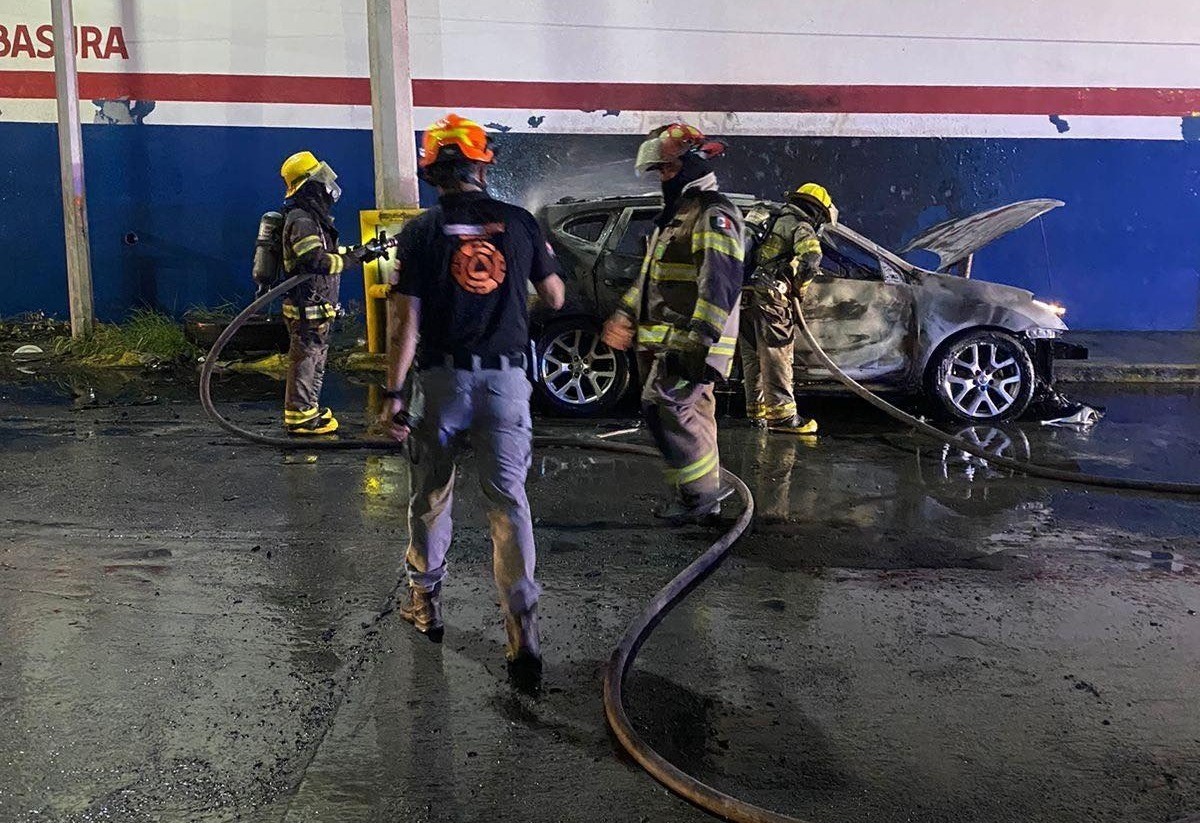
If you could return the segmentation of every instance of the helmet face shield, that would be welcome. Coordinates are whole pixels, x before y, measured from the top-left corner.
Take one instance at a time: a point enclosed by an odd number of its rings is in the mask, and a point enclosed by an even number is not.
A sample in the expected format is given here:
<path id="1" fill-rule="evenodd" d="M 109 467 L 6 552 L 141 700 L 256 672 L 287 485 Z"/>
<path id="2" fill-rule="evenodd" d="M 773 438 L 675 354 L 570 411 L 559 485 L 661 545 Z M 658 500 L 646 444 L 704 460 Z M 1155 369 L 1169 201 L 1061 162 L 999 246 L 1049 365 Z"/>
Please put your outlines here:
<path id="1" fill-rule="evenodd" d="M 333 201 L 337 202 L 340 198 L 342 191 L 341 187 L 336 183 L 337 175 L 327 163 L 321 162 L 317 169 L 309 175 L 309 180 L 314 181 L 324 186 Z"/>
<path id="2" fill-rule="evenodd" d="M 669 163 L 671 158 L 666 157 L 663 150 L 663 141 L 655 137 L 645 140 L 639 147 L 635 161 L 635 171 L 638 176 L 644 175 L 660 164 Z"/>

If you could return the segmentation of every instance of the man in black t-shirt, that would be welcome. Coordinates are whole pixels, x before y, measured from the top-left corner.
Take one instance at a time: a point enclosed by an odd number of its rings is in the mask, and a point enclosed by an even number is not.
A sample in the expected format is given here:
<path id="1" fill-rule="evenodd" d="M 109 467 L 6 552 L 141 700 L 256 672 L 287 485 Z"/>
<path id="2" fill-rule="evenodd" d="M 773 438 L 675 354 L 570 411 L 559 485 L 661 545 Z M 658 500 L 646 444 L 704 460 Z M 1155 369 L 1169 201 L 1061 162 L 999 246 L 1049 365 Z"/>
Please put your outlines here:
<path id="1" fill-rule="evenodd" d="M 399 236 L 396 268 L 389 295 L 387 396 L 380 418 L 382 426 L 400 442 L 408 437 L 406 394 L 401 391 L 415 356 L 426 412 L 413 431 L 413 468 L 406 563 L 410 592 L 400 616 L 437 641 L 443 632 L 440 596 L 452 534 L 451 507 L 455 477 L 455 446 L 467 436 L 474 447 L 494 545 L 494 573 L 505 618 L 507 638 L 506 655 L 514 675 L 540 671 L 541 662 L 536 609 L 540 589 L 534 578 L 535 554 L 531 515 L 524 485 L 531 457 L 530 385 L 525 371 L 528 340 L 527 294 L 529 283 L 552 309 L 562 308 L 564 291 L 554 257 L 536 221 L 526 210 L 491 198 L 485 188 L 486 167 L 495 159 L 487 134 L 479 125 L 451 114 L 426 130 L 420 162 L 423 178 L 439 188 L 439 203 L 406 225 Z"/>

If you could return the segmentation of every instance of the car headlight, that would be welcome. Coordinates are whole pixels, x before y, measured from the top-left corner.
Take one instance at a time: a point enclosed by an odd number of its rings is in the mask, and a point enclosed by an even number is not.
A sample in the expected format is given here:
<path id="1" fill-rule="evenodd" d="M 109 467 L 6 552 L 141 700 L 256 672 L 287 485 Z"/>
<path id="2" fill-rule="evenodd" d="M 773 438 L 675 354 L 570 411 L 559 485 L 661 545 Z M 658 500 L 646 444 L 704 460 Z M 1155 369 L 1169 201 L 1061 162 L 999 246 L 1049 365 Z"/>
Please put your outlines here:
<path id="1" fill-rule="evenodd" d="M 1035 298 L 1031 301 L 1037 305 L 1059 317 L 1062 317 L 1066 312 L 1066 308 L 1060 304 L 1043 301 Z"/>

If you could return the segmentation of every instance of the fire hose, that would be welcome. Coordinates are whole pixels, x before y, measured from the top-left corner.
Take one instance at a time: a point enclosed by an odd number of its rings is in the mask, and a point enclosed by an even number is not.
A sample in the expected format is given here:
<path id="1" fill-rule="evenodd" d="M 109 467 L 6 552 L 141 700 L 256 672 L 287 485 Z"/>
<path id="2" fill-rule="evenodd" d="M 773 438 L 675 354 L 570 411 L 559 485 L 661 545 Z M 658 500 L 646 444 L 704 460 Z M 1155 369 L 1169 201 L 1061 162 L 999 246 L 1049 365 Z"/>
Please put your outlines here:
<path id="1" fill-rule="evenodd" d="M 753 518 L 754 502 L 749 489 L 740 478 L 722 467 L 722 478 L 733 487 L 745 506 L 731 527 L 672 579 L 653 598 L 631 622 L 612 652 L 603 676 L 603 705 L 607 721 L 620 746 L 651 776 L 675 794 L 711 814 L 733 823 L 805 823 L 799 819 L 775 812 L 730 796 L 679 769 L 656 751 L 635 729 L 624 708 L 623 685 L 643 644 L 666 615 L 718 568 L 738 539 L 746 532 Z M 965 439 L 948 434 L 882 400 L 841 371 L 813 337 L 797 300 L 794 309 L 802 337 L 829 372 L 856 396 L 927 437 L 952 446 L 994 464 L 1032 477 L 1111 488 L 1193 495 L 1200 492 L 1200 484 L 1130 480 L 1066 471 L 994 455 Z M 226 431 L 254 443 L 286 450 L 374 450 L 401 453 L 400 445 L 392 440 L 351 439 L 297 440 L 260 434 L 242 428 L 219 413 L 211 397 L 211 382 L 220 354 L 239 329 L 255 314 L 313 275 L 296 275 L 260 295 L 236 317 L 219 336 L 203 362 L 200 377 L 200 400 L 208 416 Z M 626 455 L 659 458 L 659 452 L 652 447 L 581 438 L 534 436 L 535 448 L 574 448 Z"/>

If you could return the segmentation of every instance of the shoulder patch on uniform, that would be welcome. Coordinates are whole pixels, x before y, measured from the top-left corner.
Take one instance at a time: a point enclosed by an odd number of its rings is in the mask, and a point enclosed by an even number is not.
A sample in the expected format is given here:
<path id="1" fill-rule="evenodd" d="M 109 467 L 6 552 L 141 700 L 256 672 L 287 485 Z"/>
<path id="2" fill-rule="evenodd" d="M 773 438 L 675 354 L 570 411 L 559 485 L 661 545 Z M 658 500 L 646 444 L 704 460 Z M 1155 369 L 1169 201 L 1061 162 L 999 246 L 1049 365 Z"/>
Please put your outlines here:
<path id="1" fill-rule="evenodd" d="M 710 219 L 711 227 L 716 230 L 730 233 L 733 229 L 733 221 L 725 215 L 720 213 L 712 214 Z"/>

